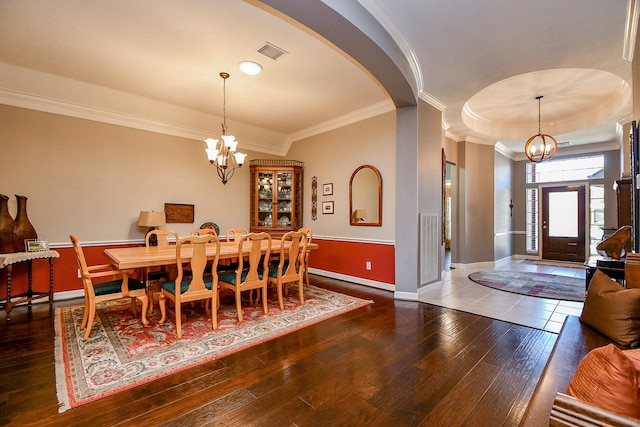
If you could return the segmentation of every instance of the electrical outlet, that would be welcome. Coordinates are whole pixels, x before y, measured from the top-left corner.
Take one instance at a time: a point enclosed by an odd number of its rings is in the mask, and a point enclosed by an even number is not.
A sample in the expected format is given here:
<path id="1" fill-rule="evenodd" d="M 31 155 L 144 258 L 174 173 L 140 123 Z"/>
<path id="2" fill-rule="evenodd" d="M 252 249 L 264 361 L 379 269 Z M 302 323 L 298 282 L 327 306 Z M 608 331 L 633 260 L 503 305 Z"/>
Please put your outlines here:
<path id="1" fill-rule="evenodd" d="M 371 270 L 372 266 L 371 267 L 371 263 L 370 261 L 366 261 L 366 265 L 365 266 L 366 270 Z"/>
<path id="2" fill-rule="evenodd" d="M 77 271 L 77 277 L 80 278 L 81 278 L 81 272 L 79 268 Z"/>

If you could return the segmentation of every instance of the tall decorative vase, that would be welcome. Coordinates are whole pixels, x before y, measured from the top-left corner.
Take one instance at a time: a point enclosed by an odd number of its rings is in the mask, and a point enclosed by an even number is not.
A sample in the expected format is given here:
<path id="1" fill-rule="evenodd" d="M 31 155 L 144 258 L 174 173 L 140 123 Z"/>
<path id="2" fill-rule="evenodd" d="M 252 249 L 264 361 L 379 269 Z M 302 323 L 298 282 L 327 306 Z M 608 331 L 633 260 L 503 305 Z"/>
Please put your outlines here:
<path id="1" fill-rule="evenodd" d="M 14 227 L 15 223 L 8 210 L 8 203 L 9 197 L 0 193 L 0 253 L 10 253 L 14 252 L 13 235 Z"/>
<path id="2" fill-rule="evenodd" d="M 13 233 L 13 243 L 15 252 L 25 252 L 25 239 L 37 239 L 37 233 L 33 226 L 30 222 L 27 215 L 27 197 L 25 196 L 16 195 L 17 202 L 18 206 Z"/>

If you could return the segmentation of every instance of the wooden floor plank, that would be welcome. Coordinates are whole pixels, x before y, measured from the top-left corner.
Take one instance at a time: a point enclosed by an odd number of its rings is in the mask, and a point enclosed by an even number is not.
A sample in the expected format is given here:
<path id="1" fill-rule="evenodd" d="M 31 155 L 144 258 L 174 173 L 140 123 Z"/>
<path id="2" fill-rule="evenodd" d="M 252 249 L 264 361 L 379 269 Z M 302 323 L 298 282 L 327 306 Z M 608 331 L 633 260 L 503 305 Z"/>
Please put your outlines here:
<path id="1" fill-rule="evenodd" d="M 394 300 L 391 292 L 359 286 L 328 278 L 312 276 L 312 284 L 373 301 L 370 305 L 202 365 L 58 414 L 53 361 L 54 335 L 53 317 L 45 304 L 36 304 L 30 316 L 23 306 L 13 310 L 11 323 L 0 322 L 0 425 L 186 425 L 249 426 L 281 425 L 285 426 L 384 425 L 489 425 L 518 425 L 555 339 L 553 334 L 419 302 Z M 83 301 L 55 302 L 57 307 Z"/>

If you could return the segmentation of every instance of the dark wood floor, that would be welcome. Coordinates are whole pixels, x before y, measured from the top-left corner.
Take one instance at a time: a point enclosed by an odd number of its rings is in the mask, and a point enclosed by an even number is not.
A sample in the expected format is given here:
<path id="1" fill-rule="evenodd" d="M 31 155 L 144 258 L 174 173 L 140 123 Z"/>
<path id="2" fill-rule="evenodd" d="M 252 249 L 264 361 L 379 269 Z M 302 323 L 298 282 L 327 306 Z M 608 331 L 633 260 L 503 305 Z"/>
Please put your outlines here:
<path id="1" fill-rule="evenodd" d="M 0 319 L 0 424 L 76 425 L 91 426 L 113 425 L 228 426 L 517 426 L 556 338 L 555 334 L 422 303 L 393 300 L 392 293 L 313 276 L 314 285 L 373 300 L 373 304 L 232 355 L 95 402 L 58 414 L 54 373 L 54 342 L 53 321 L 45 304 L 38 304 L 29 320 L 24 307 L 14 308 L 10 326 Z"/>

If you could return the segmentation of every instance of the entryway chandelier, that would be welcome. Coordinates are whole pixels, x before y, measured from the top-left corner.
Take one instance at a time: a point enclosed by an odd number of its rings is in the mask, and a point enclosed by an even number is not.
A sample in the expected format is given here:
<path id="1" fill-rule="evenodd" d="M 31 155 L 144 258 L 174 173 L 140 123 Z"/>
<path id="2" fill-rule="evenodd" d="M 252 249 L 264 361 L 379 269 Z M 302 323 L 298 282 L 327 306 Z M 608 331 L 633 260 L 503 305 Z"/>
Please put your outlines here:
<path id="1" fill-rule="evenodd" d="M 205 150 L 211 164 L 215 165 L 218 174 L 224 186 L 230 180 L 234 173 L 235 169 L 242 166 L 247 155 L 236 151 L 238 142 L 233 135 L 226 135 L 227 128 L 226 121 L 226 80 L 230 75 L 225 72 L 221 72 L 220 76 L 223 80 L 223 118 L 221 140 L 210 138 L 206 138 L 207 147 Z"/>
<path id="2" fill-rule="evenodd" d="M 540 101 L 544 96 L 537 96 L 538 104 L 538 133 L 528 139 L 525 145 L 525 153 L 531 162 L 541 162 L 552 158 L 557 152 L 558 148 L 558 144 L 555 138 L 550 135 L 541 133 Z"/>

